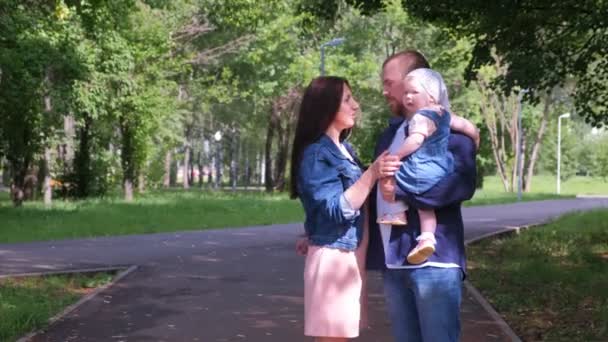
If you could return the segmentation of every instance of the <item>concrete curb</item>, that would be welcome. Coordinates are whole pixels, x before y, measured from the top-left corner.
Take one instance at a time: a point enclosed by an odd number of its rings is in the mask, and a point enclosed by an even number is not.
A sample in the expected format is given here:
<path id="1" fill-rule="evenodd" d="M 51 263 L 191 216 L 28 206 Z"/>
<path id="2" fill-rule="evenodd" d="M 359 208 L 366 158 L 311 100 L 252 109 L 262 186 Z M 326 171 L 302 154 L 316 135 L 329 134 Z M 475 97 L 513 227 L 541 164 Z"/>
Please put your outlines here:
<path id="1" fill-rule="evenodd" d="M 496 237 L 505 235 L 518 234 L 523 230 L 529 229 L 529 228 L 542 225 L 547 223 L 532 224 L 523 226 L 507 226 L 500 230 L 493 232 L 487 233 L 465 241 L 465 245 L 469 245 L 485 239 L 492 237 Z"/>
<path id="2" fill-rule="evenodd" d="M 520 342 L 522 341 L 516 334 L 508 324 L 483 296 L 470 282 L 465 280 L 464 285 L 467 291 L 482 307 L 498 325 L 504 334 L 514 342 Z"/>
<path id="3" fill-rule="evenodd" d="M 95 268 L 75 269 L 66 269 L 55 271 L 50 271 L 36 272 L 26 273 L 4 274 L 0 275 L 0 279 L 9 278 L 31 277 L 44 276 L 59 275 L 63 275 L 79 273 L 94 273 L 115 271 L 124 269 L 128 269 L 131 265 L 116 265 L 112 266 Z"/>
<path id="4" fill-rule="evenodd" d="M 590 199 L 608 199 L 608 194 L 606 195 L 590 195 L 580 194 L 575 196 L 577 197 L 575 198 Z"/>
<path id="5" fill-rule="evenodd" d="M 90 273 L 119 270 L 123 270 L 109 283 L 97 289 L 85 296 L 75 303 L 69 306 L 59 313 L 48 320 L 48 326 L 50 326 L 54 323 L 63 318 L 82 305 L 90 301 L 99 294 L 117 283 L 125 277 L 135 271 L 138 267 L 137 265 L 133 265 L 125 269 L 125 267 L 113 267 L 90 269 L 50 272 L 32 273 L 16 275 L 11 275 L 10 277 L 40 276 L 45 275 L 69 274 L 82 273 Z M 18 339 L 16 342 L 27 342 L 35 336 L 44 332 L 44 328 L 28 334 Z M 9 276 L 1 276 L 5 278 Z"/>
<path id="6" fill-rule="evenodd" d="M 466 289 L 471 295 L 482 307 L 498 325 L 504 334 L 514 342 L 523 342 L 508 324 L 477 289 L 470 282 L 465 280 L 464 285 Z M 466 246 L 470 245 L 487 238 L 503 236 L 505 235 L 518 234 L 522 231 L 549 223 L 551 220 L 543 223 L 539 223 L 522 226 L 509 226 L 497 231 L 485 234 L 465 241 Z"/>

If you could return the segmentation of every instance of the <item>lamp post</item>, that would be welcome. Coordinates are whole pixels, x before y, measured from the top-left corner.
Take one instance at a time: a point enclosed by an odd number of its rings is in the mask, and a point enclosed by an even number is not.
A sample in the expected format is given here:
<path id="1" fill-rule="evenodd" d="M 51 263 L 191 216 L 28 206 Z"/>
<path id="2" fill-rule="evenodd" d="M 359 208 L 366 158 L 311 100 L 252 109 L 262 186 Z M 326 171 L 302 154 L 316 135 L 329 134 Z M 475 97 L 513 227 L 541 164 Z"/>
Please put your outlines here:
<path id="1" fill-rule="evenodd" d="M 336 46 L 342 44 L 345 40 L 345 38 L 335 38 L 328 42 L 322 44 L 320 48 L 321 50 L 321 54 L 320 73 L 322 77 L 325 73 L 325 55 L 324 48 L 328 46 Z"/>
<path id="2" fill-rule="evenodd" d="M 216 167 L 216 171 L 215 188 L 218 189 L 220 184 L 221 174 L 221 147 L 220 142 L 222 138 L 222 134 L 220 131 L 216 131 L 216 132 L 213 137 L 216 142 L 216 156 L 215 161 Z"/>
<path id="3" fill-rule="evenodd" d="M 557 145 L 557 173 L 556 188 L 557 194 L 560 194 L 561 188 L 560 189 L 561 181 L 561 175 L 560 171 L 561 167 L 561 119 L 564 118 L 569 118 L 571 114 L 569 113 L 564 113 L 558 117 L 558 124 Z"/>
<path id="4" fill-rule="evenodd" d="M 517 152 L 518 150 L 517 157 L 517 171 L 519 176 L 518 181 L 518 193 L 517 198 L 520 202 L 522 198 L 522 186 L 523 182 L 522 177 L 523 170 L 522 169 L 523 142 L 522 112 L 522 101 L 524 94 L 528 92 L 528 89 L 522 89 L 519 91 L 518 98 L 519 107 L 518 114 L 518 131 Z"/>

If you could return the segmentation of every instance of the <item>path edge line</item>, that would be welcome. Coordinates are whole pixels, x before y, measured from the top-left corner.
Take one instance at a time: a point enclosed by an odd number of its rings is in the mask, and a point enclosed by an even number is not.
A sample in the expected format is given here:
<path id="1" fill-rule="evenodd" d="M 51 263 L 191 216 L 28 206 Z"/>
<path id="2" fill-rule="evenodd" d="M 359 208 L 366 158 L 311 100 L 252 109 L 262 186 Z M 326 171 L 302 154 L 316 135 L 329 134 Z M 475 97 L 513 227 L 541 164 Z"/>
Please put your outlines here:
<path id="1" fill-rule="evenodd" d="M 78 269 L 66 271 L 48 272 L 30 273 L 11 275 L 12 277 L 38 276 L 64 274 L 77 274 L 98 272 L 122 270 L 111 282 L 100 287 L 83 297 L 75 303 L 67 307 L 59 313 L 50 318 L 47 322 L 47 327 L 31 332 L 20 338 L 15 342 L 27 342 L 36 336 L 44 332 L 50 326 L 68 315 L 79 307 L 93 299 L 99 294 L 117 283 L 125 277 L 138 269 L 138 265 L 132 265 L 126 269 L 123 267 L 111 267 L 87 269 Z"/>

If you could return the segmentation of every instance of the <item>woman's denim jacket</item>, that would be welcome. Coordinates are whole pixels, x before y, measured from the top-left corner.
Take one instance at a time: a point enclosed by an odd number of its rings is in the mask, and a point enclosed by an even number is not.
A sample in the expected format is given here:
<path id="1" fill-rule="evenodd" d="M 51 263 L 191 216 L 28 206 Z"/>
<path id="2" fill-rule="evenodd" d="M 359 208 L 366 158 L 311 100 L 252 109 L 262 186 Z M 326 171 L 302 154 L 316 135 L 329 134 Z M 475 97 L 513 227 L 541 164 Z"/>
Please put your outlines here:
<path id="1" fill-rule="evenodd" d="M 306 214 L 305 225 L 306 232 L 312 245 L 323 246 L 348 250 L 355 250 L 362 239 L 363 233 L 363 219 L 358 211 L 353 211 L 343 195 L 345 190 L 354 184 L 360 177 L 362 173 L 360 166 L 355 162 L 347 158 L 327 135 L 323 134 L 316 142 L 310 145 L 304 150 L 298 174 L 298 192 Z M 350 153 L 354 156 L 351 147 L 345 144 Z"/>

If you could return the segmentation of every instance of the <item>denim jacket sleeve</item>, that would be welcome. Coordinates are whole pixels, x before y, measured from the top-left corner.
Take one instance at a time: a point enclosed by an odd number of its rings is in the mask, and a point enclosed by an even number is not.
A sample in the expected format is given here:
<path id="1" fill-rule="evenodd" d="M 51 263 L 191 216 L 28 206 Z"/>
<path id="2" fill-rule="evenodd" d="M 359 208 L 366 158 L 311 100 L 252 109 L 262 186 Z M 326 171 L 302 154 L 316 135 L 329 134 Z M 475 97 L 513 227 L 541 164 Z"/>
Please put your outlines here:
<path id="1" fill-rule="evenodd" d="M 299 177 L 299 193 L 308 209 L 328 221 L 339 225 L 352 224 L 359 215 L 359 211 L 354 211 L 348 202 L 344 198 L 344 191 L 354 183 L 354 179 L 349 179 L 350 175 L 340 169 L 328 153 L 324 153 L 322 146 L 321 148 L 311 148 L 305 150 L 300 166 Z"/>
<path id="2" fill-rule="evenodd" d="M 355 218 L 360 214 L 360 211 L 353 208 L 353 207 L 350 203 L 346 198 L 346 197 L 343 193 L 340 199 L 340 204 L 343 214 L 346 219 L 350 219 Z"/>

